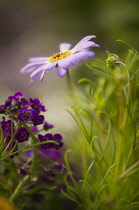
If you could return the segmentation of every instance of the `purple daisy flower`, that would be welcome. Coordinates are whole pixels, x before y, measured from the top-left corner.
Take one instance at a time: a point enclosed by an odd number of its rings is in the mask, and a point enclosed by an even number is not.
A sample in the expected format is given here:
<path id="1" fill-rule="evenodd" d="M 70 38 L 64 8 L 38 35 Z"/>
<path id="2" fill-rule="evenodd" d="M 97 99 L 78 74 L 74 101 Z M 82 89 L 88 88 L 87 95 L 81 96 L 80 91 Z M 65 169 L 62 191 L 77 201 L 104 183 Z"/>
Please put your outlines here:
<path id="1" fill-rule="evenodd" d="M 90 52 L 90 47 L 99 47 L 99 45 L 92 41 L 88 41 L 91 39 L 96 37 L 95 35 L 91 35 L 83 38 L 74 48 L 70 49 L 71 48 L 71 44 L 69 43 L 61 43 L 60 46 L 60 52 L 53 55 L 49 57 L 38 57 L 29 59 L 29 61 L 30 63 L 25 66 L 25 67 L 21 69 L 21 73 L 25 73 L 32 72 L 30 76 L 30 84 L 31 84 L 36 80 L 41 72 L 40 81 L 42 81 L 44 77 L 44 73 L 48 71 L 48 72 L 53 70 L 56 66 L 57 68 L 57 72 L 58 76 L 62 78 L 63 77 L 66 75 L 67 71 L 71 65 L 75 65 L 80 61 L 84 61 L 89 58 L 93 58 L 95 55 L 95 53 L 91 51 Z"/>

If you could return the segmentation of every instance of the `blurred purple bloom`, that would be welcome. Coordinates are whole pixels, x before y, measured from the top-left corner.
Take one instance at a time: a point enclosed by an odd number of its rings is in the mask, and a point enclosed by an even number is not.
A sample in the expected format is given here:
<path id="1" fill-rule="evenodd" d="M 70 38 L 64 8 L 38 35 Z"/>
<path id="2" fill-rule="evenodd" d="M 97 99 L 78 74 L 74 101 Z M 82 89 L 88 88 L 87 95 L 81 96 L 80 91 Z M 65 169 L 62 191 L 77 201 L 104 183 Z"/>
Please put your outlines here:
<path id="1" fill-rule="evenodd" d="M 61 43 L 60 46 L 60 52 L 49 57 L 40 57 L 28 59 L 30 63 L 25 66 L 25 67 L 21 69 L 21 73 L 27 73 L 32 72 L 30 76 L 30 83 L 32 84 L 37 78 L 40 74 L 41 72 L 40 81 L 42 81 L 44 77 L 44 73 L 48 71 L 48 72 L 53 70 L 56 66 L 57 68 L 57 72 L 58 76 L 62 78 L 63 77 L 66 75 L 67 71 L 71 65 L 75 65 L 80 61 L 84 61 L 89 58 L 93 58 L 95 55 L 95 53 L 91 51 L 90 52 L 90 47 L 99 47 L 99 45 L 92 41 L 88 41 L 91 39 L 96 37 L 95 35 L 91 35 L 83 38 L 74 48 L 70 49 L 71 48 L 71 44 L 69 43 Z"/>
<path id="2" fill-rule="evenodd" d="M 41 146 L 38 150 L 40 152 L 44 154 L 49 157 L 49 158 L 53 160 L 57 160 L 58 159 L 60 155 L 59 151 L 50 149 L 49 150 L 45 149 L 44 150 Z"/>
<path id="3" fill-rule="evenodd" d="M 38 131 L 38 127 L 36 126 L 34 126 L 30 128 L 32 131 L 33 132 L 37 132 Z"/>
<path id="4" fill-rule="evenodd" d="M 16 135 L 15 134 L 15 139 L 19 141 L 17 142 L 21 142 L 20 143 L 28 140 L 30 135 L 28 131 L 27 132 L 26 128 L 23 127 L 19 128 L 19 129 Z"/>
<path id="5" fill-rule="evenodd" d="M 15 96 L 10 96 L 9 95 L 8 100 L 14 101 L 19 100 L 22 100 L 20 99 L 24 97 L 24 94 L 20 92 L 17 92 L 13 95 Z"/>
<path id="6" fill-rule="evenodd" d="M 39 111 L 44 111 L 42 112 L 46 111 L 46 109 L 44 105 L 42 105 L 42 102 L 41 104 L 39 100 L 35 98 L 35 99 L 30 98 L 30 106 L 34 109 L 39 113 L 41 112 Z"/>
<path id="7" fill-rule="evenodd" d="M 5 112 L 5 107 L 6 109 L 5 105 L 0 105 L 0 114 L 4 114 Z"/>
<path id="8" fill-rule="evenodd" d="M 37 115 L 39 116 L 34 117 L 32 121 L 34 124 L 34 126 L 38 125 L 43 124 L 44 118 L 44 116 L 42 115 Z"/>
<path id="9" fill-rule="evenodd" d="M 25 109 L 26 108 L 30 106 L 30 102 L 24 98 L 22 98 L 21 102 L 22 100 L 22 105 Z"/>
<path id="10" fill-rule="evenodd" d="M 56 134 L 53 136 L 53 140 L 57 141 L 59 144 L 58 145 L 54 145 L 55 149 L 57 149 L 57 150 L 61 148 L 63 146 L 63 142 L 61 142 L 62 140 L 62 136 L 60 134 Z"/>
<path id="11" fill-rule="evenodd" d="M 31 109 L 21 108 L 19 111 L 18 115 L 18 119 L 21 121 L 32 121 L 34 117 L 35 117 L 39 114 L 35 111 L 37 110 Z"/>
<path id="12" fill-rule="evenodd" d="M 45 121 L 44 124 L 43 128 L 45 129 L 43 130 L 47 130 L 46 131 L 54 127 L 54 125 L 50 124 L 49 123 Z"/>
<path id="13" fill-rule="evenodd" d="M 10 134 L 13 129 L 14 131 L 14 122 L 10 120 L 5 121 L 5 117 L 3 120 L 3 121 L 0 122 L 0 123 L 2 127 L 3 132 L 5 135 Z"/>
<path id="14" fill-rule="evenodd" d="M 40 142 L 52 140 L 56 141 L 58 144 L 59 145 L 57 145 L 53 143 L 47 143 L 46 145 L 46 143 L 41 145 L 42 149 L 46 150 L 47 149 L 57 149 L 57 150 L 61 148 L 63 146 L 63 142 L 61 142 L 62 140 L 62 136 L 59 134 L 55 134 L 54 136 L 50 133 L 45 134 L 44 136 L 40 134 L 38 136 L 38 140 L 39 138 Z"/>
<path id="15" fill-rule="evenodd" d="M 48 133 L 49 134 L 45 134 L 44 137 L 42 134 L 38 134 L 38 138 L 40 141 L 41 142 L 52 140 L 53 140 L 53 138 L 52 134 Z M 44 150 L 47 149 L 51 149 L 53 147 L 53 143 L 48 143 L 46 144 L 47 143 L 41 145 L 41 146 Z"/>
<path id="16" fill-rule="evenodd" d="M 8 99 L 5 101 L 5 106 L 7 107 L 11 105 L 12 104 L 12 100 Z"/>
<path id="17" fill-rule="evenodd" d="M 21 168 L 16 171 L 22 176 L 25 177 L 27 175 L 27 171 Z"/>
<path id="18" fill-rule="evenodd" d="M 14 95 L 15 99 L 19 99 L 18 100 L 24 97 L 24 94 L 21 92 L 16 92 Z"/>

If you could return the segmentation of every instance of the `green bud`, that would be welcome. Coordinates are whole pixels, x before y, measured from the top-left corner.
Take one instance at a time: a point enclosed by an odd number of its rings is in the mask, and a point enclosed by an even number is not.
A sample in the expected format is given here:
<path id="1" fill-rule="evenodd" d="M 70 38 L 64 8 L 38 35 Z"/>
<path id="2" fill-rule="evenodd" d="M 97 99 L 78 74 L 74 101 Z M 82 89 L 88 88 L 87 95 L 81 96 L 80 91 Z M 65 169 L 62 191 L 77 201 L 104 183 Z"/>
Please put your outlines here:
<path id="1" fill-rule="evenodd" d="M 106 63 L 109 68 L 113 70 L 118 66 L 119 66 L 119 62 L 118 64 L 119 60 L 119 57 L 115 54 L 109 54 L 107 60 L 106 58 Z"/>

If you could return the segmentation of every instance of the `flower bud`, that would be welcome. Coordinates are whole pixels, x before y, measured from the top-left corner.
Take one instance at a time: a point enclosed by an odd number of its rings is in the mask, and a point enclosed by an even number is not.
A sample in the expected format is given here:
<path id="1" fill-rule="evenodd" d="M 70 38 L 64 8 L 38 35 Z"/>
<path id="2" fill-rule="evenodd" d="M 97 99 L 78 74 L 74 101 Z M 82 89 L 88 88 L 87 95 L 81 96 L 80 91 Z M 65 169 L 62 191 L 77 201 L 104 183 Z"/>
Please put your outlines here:
<path id="1" fill-rule="evenodd" d="M 119 57 L 115 54 L 109 54 L 107 60 L 106 58 L 106 63 L 108 67 L 112 70 L 114 70 L 118 65 L 119 67 L 119 63 L 116 62 L 119 62 Z"/>

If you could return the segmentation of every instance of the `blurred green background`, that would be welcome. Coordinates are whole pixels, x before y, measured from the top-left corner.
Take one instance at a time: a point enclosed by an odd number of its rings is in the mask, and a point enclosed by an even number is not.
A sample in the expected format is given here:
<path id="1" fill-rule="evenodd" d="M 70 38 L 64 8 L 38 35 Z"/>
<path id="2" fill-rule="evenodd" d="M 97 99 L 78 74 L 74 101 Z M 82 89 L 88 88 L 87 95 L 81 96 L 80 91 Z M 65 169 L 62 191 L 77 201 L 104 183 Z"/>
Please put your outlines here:
<path id="1" fill-rule="evenodd" d="M 59 52 L 59 43 L 64 42 L 69 42 L 73 44 L 73 46 L 85 36 L 94 34 L 98 37 L 95 39 L 96 43 L 100 44 L 101 48 L 93 50 L 96 52 L 96 58 L 103 55 L 105 59 L 105 51 L 108 50 L 113 53 L 117 53 L 122 56 L 124 49 L 121 43 L 116 42 L 116 39 L 121 39 L 129 43 L 138 49 L 139 45 L 139 41 L 138 37 L 139 31 L 139 1 L 137 0 L 128 1 L 128 0 L 117 1 L 109 0 L 105 1 L 101 0 L 50 0 L 0 0 L 0 7 L 1 20 L 0 35 L 1 66 L 0 71 L 0 103 L 2 104 L 5 98 L 17 91 L 21 91 L 25 93 L 27 97 L 38 97 L 46 106 L 48 110 L 47 119 L 49 122 L 55 124 L 59 131 L 63 129 L 63 123 L 64 125 L 64 130 L 69 130 L 69 124 L 64 124 L 72 119 L 64 110 L 67 106 L 66 101 L 67 99 L 66 78 L 58 78 L 55 70 L 47 74 L 42 84 L 38 79 L 31 87 L 29 84 L 29 75 L 22 75 L 19 70 L 26 64 L 29 57 L 49 56 L 54 53 Z M 71 67 L 70 71 L 75 82 L 82 76 L 81 73 L 85 76 L 89 71 L 82 61 L 79 65 Z M 70 127 L 74 126 L 72 121 Z"/>

